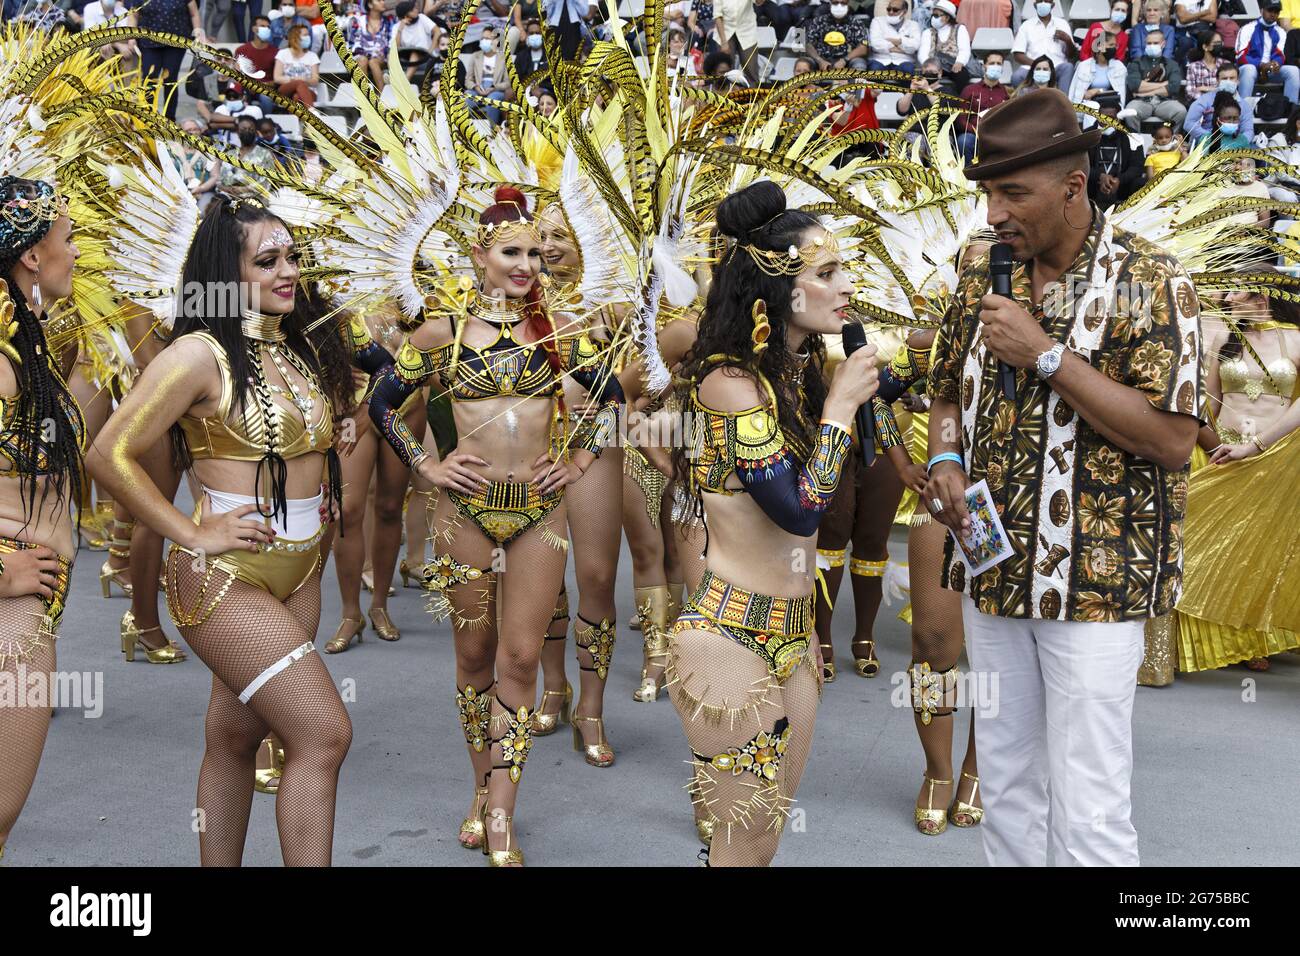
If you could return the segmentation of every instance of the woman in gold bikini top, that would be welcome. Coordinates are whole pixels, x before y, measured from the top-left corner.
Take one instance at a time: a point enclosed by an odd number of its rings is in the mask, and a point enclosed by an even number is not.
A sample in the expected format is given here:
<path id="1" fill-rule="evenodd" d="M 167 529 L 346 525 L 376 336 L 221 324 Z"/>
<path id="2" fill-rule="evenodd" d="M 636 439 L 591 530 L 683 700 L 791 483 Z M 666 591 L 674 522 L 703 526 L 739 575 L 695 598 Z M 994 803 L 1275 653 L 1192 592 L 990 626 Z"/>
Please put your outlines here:
<path id="1" fill-rule="evenodd" d="M 205 865 L 238 865 L 242 854 L 253 775 L 252 756 L 269 729 L 283 742 L 286 758 L 276 803 L 286 865 L 329 865 L 338 769 L 348 749 L 351 724 L 333 681 L 313 651 L 320 606 L 319 569 L 323 517 L 337 512 L 340 493 L 334 422 L 350 402 L 352 354 L 344 331 L 321 319 L 325 306 L 302 285 L 294 242 L 283 222 L 253 200 L 218 197 L 196 232 L 183 272 L 183 290 L 207 293 L 184 301 L 171 343 L 148 365 L 95 442 L 89 459 L 94 476 L 139 519 L 174 543 L 166 561 L 168 607 L 189 647 L 213 672 L 213 691 L 207 716 L 207 750 L 198 783 L 206 824 L 200 834 L 200 856 Z M 178 468 L 192 470 L 204 488 L 192 519 L 175 509 L 139 464 L 144 452 L 170 436 Z M 229 301 L 220 290 L 240 290 L 241 302 Z"/>

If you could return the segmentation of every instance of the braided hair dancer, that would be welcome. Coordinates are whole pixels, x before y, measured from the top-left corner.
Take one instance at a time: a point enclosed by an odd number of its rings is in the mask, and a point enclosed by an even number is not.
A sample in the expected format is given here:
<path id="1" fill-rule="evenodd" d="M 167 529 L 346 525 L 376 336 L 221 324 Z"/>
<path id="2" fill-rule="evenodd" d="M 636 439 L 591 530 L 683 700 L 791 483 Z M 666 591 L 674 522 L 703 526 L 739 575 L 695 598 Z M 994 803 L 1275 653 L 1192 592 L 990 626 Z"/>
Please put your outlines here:
<path id="1" fill-rule="evenodd" d="M 611 420 L 624 397 L 617 380 L 593 359 L 597 352 L 575 319 L 549 314 L 540 288 L 541 244 L 521 191 L 501 186 L 481 216 L 472 251 L 478 286 L 465 276 L 465 301 L 455 309 L 426 309 L 426 320 L 402 347 L 393 366 L 380 375 L 369 403 L 372 419 L 406 464 L 441 489 L 433 516 L 434 557 L 426 571 L 426 581 L 444 600 L 438 606 L 452 618 L 457 660 L 457 701 L 476 784 L 471 812 L 460 828 L 460 843 L 468 848 L 481 848 L 492 866 L 524 865 L 511 828 L 519 780 L 532 743 L 540 649 L 563 578 L 565 543 L 555 529 L 565 527 L 565 487 L 578 480 L 595 459 L 594 448 L 578 449 L 569 461 L 552 461 L 551 439 L 563 385 L 562 354 L 574 354 L 583 364 L 567 370 L 600 407 L 596 419 Z M 451 396 L 458 440 L 457 449 L 435 463 L 397 413 L 409 394 L 437 375 Z"/>
<path id="2" fill-rule="evenodd" d="M 817 528 L 838 485 L 850 441 L 850 421 L 876 390 L 875 348 L 866 346 L 847 359 L 827 391 L 820 368 L 825 355 L 820 336 L 841 331 L 852 290 L 832 235 L 811 215 L 786 208 L 785 192 L 771 181 L 759 181 L 727 197 L 717 208 L 717 230 L 730 241 L 714 272 L 696 342 L 683 364 L 685 407 L 694 417 L 692 449 L 674 449 L 674 471 L 696 497 L 709 529 L 705 572 L 673 627 L 669 645 L 668 684 L 694 758 L 693 794 L 715 824 L 707 859 L 711 865 L 766 865 L 771 862 L 810 750 L 821 683 L 821 664 L 812 623 Z"/>
<path id="3" fill-rule="evenodd" d="M 0 178 L 0 648 L 0 675 L 8 685 L 27 687 L 38 674 L 52 679 L 56 664 L 55 641 L 68 590 L 69 575 L 76 547 L 70 508 L 80 502 L 84 479 L 80 447 L 84 430 L 81 413 L 49 351 L 41 323 L 48 303 L 70 295 L 77 252 L 66 202 L 47 182 L 4 176 Z M 34 781 L 52 713 L 48 702 L 0 706 L 0 857 Z"/>
<path id="4" fill-rule="evenodd" d="M 166 559 L 168 610 L 188 644 L 213 672 L 197 804 L 203 816 L 199 850 L 203 865 L 239 865 L 242 857 L 252 797 L 254 754 L 269 730 L 283 743 L 286 758 L 276 798 L 281 852 L 286 865 L 329 865 L 331 857 L 337 776 L 351 741 L 351 723 L 333 681 L 313 647 L 320 611 L 319 566 L 323 518 L 337 513 L 339 489 L 334 420 L 345 406 L 352 383 L 346 346 L 338 335 L 314 347 L 307 333 L 320 319 L 310 297 L 299 292 L 299 257 L 285 224 L 255 200 L 218 197 L 195 233 L 183 271 L 184 299 L 171 344 L 151 362 L 95 442 L 90 457 L 92 474 L 136 515 L 174 543 Z M 177 510 L 140 465 L 143 452 L 170 434 L 179 468 L 193 471 L 204 491 L 192 520 Z"/>

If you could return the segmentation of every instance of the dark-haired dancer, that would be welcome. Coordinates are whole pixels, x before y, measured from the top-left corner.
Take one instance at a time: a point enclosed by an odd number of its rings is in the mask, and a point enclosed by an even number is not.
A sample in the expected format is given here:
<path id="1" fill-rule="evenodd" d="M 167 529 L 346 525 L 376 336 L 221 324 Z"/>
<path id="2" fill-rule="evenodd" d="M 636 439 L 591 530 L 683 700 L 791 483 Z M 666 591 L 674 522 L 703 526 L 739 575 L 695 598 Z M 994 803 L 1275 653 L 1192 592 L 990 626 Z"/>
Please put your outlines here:
<path id="1" fill-rule="evenodd" d="M 786 208 L 786 196 L 776 184 L 762 180 L 726 198 L 717 209 L 717 228 L 726 241 L 708 293 L 697 342 L 683 363 L 685 408 L 697 417 L 692 452 L 674 450 L 674 469 L 703 507 L 709 531 L 705 573 L 672 629 L 668 670 L 670 693 L 683 722 L 694 761 L 693 792 L 716 822 L 708 856 L 710 865 L 765 865 L 771 862 L 810 750 L 819 694 L 821 665 L 811 627 L 817 527 L 839 483 L 854 414 L 876 392 L 875 348 L 865 347 L 845 361 L 827 392 L 821 366 L 824 356 L 820 335 L 840 332 L 852 290 L 832 235 L 811 215 Z"/>
<path id="2" fill-rule="evenodd" d="M 567 369 L 600 406 L 596 420 L 610 423 L 623 396 L 617 381 L 593 361 L 596 351 L 575 320 L 549 314 L 538 281 L 541 265 L 540 239 L 520 191 L 502 186 L 484 212 L 471 250 L 479 282 L 467 290 L 464 301 L 440 314 L 430 314 L 400 350 L 394 365 L 380 376 L 371 399 L 370 415 L 405 463 L 441 489 L 433 519 L 434 554 L 425 579 L 444 596 L 456 639 L 458 706 L 476 783 L 470 814 L 460 827 L 460 842 L 468 848 L 482 848 L 493 867 L 524 864 L 511 827 L 518 786 L 532 742 L 541 639 L 550 622 L 564 572 L 565 487 L 577 480 L 596 458 L 592 448 L 577 449 L 568 460 L 551 460 L 552 425 L 560 405 L 565 354 L 583 362 Z M 435 463 L 397 413 L 410 394 L 436 376 L 451 394 L 458 442 L 456 450 Z"/>
<path id="3" fill-rule="evenodd" d="M 169 611 L 189 646 L 213 672 L 204 757 L 199 779 L 200 853 L 203 865 L 238 865 L 242 856 L 253 790 L 254 754 L 269 729 L 283 742 L 286 758 L 277 795 L 277 822 L 285 865 L 329 865 L 331 855 L 337 774 L 351 742 L 351 722 L 328 672 L 313 650 L 320 609 L 319 562 L 322 517 L 337 509 L 337 465 L 331 461 L 335 419 L 352 388 L 348 347 L 340 334 L 310 341 L 304 331 L 319 318 L 314 300 L 299 293 L 299 258 L 285 223 L 254 201 L 221 197 L 210 208 L 191 246 L 183 273 L 183 288 L 206 290 L 200 309 L 178 315 L 172 343 L 152 361 L 95 442 L 90 457 L 92 472 L 132 513 L 174 542 L 166 563 Z M 150 479 L 139 462 L 145 451 L 170 435 L 180 469 L 191 469 L 205 491 L 192 519 L 180 513 Z M 218 290 L 239 290 L 239 296 L 214 294 Z"/>
<path id="4" fill-rule="evenodd" d="M 31 688 L 39 678 L 52 679 L 56 660 L 55 641 L 69 586 L 69 575 L 76 548 L 70 508 L 80 500 L 84 479 L 80 447 L 84 428 L 81 413 L 48 349 L 42 326 L 47 304 L 70 294 L 77 251 L 65 200 L 46 182 L 0 176 L 0 647 L 0 678 L 13 687 Z M 18 702 L 0 708 L 0 856 L 35 779 L 51 716 L 48 695 L 45 701 Z"/>

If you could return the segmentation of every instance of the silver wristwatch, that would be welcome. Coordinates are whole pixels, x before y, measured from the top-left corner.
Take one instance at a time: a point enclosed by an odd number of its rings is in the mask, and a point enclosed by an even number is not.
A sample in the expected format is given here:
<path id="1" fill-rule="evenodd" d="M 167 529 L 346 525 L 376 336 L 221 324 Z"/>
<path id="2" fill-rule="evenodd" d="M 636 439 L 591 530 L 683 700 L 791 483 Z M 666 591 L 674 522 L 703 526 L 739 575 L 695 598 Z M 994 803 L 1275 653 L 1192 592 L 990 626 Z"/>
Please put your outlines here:
<path id="1" fill-rule="evenodd" d="M 1060 367 L 1065 347 L 1063 343 L 1057 343 L 1050 349 L 1040 354 L 1036 361 L 1036 370 L 1040 378 L 1046 380 L 1056 373 Z"/>

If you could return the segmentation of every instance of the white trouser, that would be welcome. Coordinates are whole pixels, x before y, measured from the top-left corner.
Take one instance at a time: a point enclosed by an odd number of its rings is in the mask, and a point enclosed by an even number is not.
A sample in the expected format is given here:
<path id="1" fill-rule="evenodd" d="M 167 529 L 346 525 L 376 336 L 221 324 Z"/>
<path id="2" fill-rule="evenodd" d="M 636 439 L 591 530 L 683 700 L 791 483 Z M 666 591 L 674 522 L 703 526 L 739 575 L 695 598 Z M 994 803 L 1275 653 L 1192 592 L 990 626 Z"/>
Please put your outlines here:
<path id="1" fill-rule="evenodd" d="M 1137 672 L 1144 654 L 1144 620 L 1100 623 L 1011 619 L 979 613 L 969 598 L 962 599 L 967 653 L 973 671 L 986 674 L 997 689 L 995 705 L 978 711 L 975 726 L 981 792 L 985 813 L 982 828 L 986 855 L 991 865 L 1045 866 L 1048 858 L 1048 813 L 1050 805 L 1052 858 L 1055 865 L 1135 866 L 1139 863 L 1136 832 L 1131 822 L 1132 714 Z"/>

